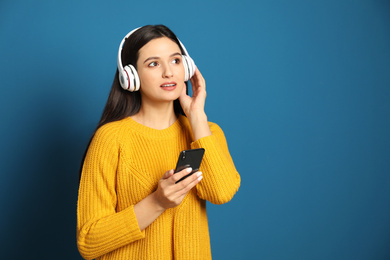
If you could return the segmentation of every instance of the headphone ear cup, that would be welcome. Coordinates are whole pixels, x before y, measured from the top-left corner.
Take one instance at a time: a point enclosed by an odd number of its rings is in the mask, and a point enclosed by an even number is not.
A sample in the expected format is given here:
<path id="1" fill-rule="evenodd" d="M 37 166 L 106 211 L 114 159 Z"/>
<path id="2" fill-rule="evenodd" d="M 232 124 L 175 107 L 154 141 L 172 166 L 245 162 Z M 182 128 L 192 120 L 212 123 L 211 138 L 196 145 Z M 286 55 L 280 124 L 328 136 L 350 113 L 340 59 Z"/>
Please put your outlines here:
<path id="1" fill-rule="evenodd" d="M 140 81 L 139 76 L 134 66 L 132 65 L 128 65 L 132 71 L 132 75 L 134 76 L 134 90 L 132 91 L 138 91 L 140 88 Z"/>
<path id="2" fill-rule="evenodd" d="M 182 55 L 182 60 L 185 74 L 184 81 L 188 81 L 189 79 L 188 63 L 185 55 Z"/>
<path id="3" fill-rule="evenodd" d="M 139 90 L 139 85 L 140 85 L 139 81 L 139 77 L 135 68 L 131 65 L 126 65 L 124 68 L 124 78 L 128 77 L 127 78 L 127 85 L 123 85 L 121 84 L 124 89 L 132 92 L 135 91 Z"/>
<path id="4" fill-rule="evenodd" d="M 185 71 L 185 81 L 191 80 L 190 79 L 195 73 L 195 69 L 196 67 L 194 62 L 191 57 L 184 55 L 182 55 L 183 64 Z"/>
<path id="5" fill-rule="evenodd" d="M 126 72 L 123 70 L 119 70 L 119 81 L 122 88 L 126 90 L 128 89 L 129 81 L 129 79 Z"/>
<path id="6" fill-rule="evenodd" d="M 134 78 L 133 73 L 130 67 L 132 65 L 128 65 L 124 67 L 125 76 L 127 76 L 127 78 L 128 84 L 126 86 L 122 86 L 125 90 L 132 91 L 130 92 L 134 91 Z"/>
<path id="7" fill-rule="evenodd" d="M 194 75 L 196 70 L 196 66 L 194 60 L 189 56 L 187 56 L 188 60 L 189 60 L 188 64 L 189 64 L 190 73 L 190 77 L 191 79 Z"/>

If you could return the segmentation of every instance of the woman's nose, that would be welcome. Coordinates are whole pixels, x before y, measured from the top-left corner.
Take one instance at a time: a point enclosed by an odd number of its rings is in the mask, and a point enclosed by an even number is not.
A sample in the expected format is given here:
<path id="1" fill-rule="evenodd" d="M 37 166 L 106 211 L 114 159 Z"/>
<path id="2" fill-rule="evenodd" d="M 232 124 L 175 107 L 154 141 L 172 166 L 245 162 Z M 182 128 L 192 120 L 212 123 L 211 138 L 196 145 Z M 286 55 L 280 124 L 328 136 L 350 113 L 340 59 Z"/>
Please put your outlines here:
<path id="1" fill-rule="evenodd" d="M 167 64 L 167 65 L 164 66 L 163 71 L 163 76 L 164 78 L 168 78 L 173 76 L 173 72 L 171 67 Z"/>

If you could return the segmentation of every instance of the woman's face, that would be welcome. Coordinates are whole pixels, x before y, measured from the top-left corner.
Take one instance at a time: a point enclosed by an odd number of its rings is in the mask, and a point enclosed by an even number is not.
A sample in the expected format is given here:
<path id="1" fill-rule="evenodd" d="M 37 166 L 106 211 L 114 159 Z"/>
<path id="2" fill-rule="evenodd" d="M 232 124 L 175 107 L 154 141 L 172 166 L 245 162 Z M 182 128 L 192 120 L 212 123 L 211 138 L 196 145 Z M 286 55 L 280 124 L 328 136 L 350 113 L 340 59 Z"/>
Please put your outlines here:
<path id="1" fill-rule="evenodd" d="M 164 102 L 176 100 L 180 95 L 183 88 L 185 88 L 184 78 L 185 74 L 182 62 L 181 52 L 179 46 L 172 40 L 166 37 L 162 37 L 150 41 L 139 50 L 139 57 L 137 63 L 137 71 L 140 78 L 140 90 L 143 102 Z"/>

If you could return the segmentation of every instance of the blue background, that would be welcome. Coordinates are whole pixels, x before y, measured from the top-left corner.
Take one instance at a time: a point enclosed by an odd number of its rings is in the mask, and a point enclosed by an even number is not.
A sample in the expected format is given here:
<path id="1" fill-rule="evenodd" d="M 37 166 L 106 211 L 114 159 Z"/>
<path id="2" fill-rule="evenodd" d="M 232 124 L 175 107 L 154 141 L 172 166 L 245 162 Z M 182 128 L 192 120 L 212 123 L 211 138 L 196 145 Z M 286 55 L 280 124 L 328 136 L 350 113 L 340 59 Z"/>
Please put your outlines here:
<path id="1" fill-rule="evenodd" d="M 80 259 L 76 245 L 76 211 L 79 163 L 90 136 L 100 117 L 115 73 L 117 49 L 122 37 L 133 28 L 147 24 L 165 24 L 175 32 L 185 45 L 206 79 L 208 94 L 206 109 L 209 120 L 216 122 L 224 129 L 235 164 L 242 177 L 241 189 L 230 203 L 220 206 L 208 204 L 213 259 L 390 259 L 390 2 L 385 0 L 341 0 L 197 1 L 48 1 L 9 1 L 0 2 L 0 109 L 1 113 L 0 144 L 1 159 L 0 172 L 0 243 L 2 259 Z"/>

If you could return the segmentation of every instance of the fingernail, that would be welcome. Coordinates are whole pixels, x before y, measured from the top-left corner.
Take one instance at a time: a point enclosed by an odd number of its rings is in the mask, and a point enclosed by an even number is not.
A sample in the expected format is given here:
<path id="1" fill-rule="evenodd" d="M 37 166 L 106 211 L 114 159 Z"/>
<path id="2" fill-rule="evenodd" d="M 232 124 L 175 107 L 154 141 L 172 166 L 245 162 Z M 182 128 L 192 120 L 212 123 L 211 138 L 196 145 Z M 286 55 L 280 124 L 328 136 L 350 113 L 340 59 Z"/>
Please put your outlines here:
<path id="1" fill-rule="evenodd" d="M 192 168 L 188 168 L 185 170 L 189 173 L 193 172 L 192 171 Z"/>
<path id="2" fill-rule="evenodd" d="M 198 179 L 200 182 L 203 178 L 203 176 L 200 176 Z"/>
<path id="3" fill-rule="evenodd" d="M 200 177 L 202 174 L 202 172 L 198 172 L 197 175 L 197 177 Z"/>

